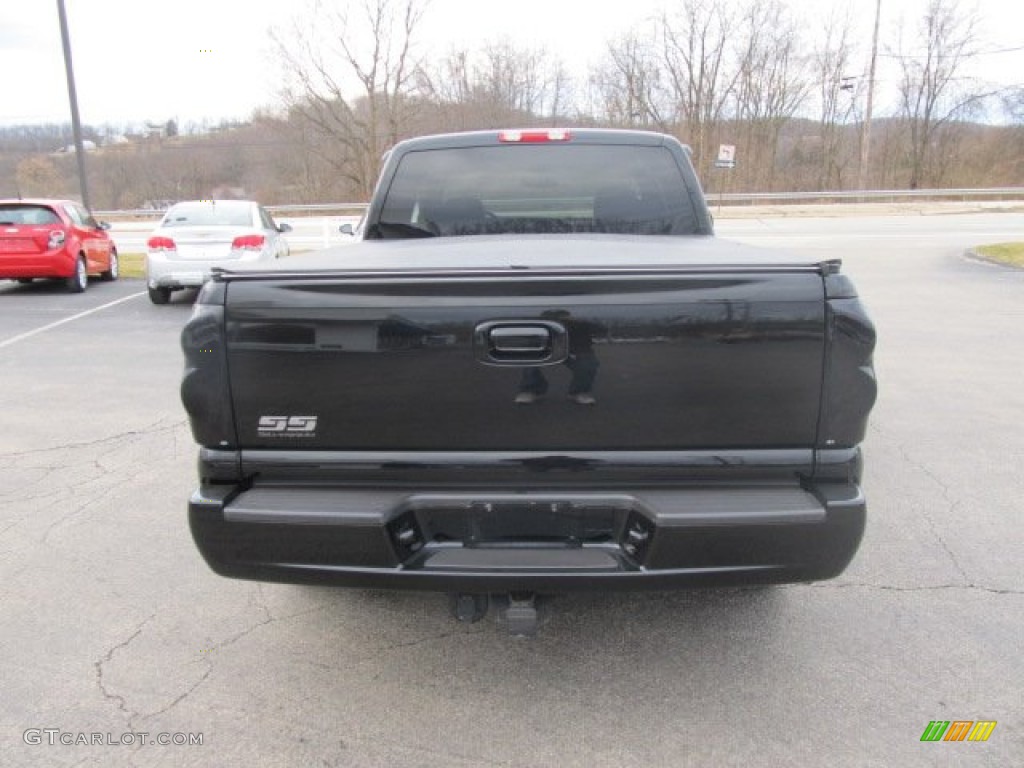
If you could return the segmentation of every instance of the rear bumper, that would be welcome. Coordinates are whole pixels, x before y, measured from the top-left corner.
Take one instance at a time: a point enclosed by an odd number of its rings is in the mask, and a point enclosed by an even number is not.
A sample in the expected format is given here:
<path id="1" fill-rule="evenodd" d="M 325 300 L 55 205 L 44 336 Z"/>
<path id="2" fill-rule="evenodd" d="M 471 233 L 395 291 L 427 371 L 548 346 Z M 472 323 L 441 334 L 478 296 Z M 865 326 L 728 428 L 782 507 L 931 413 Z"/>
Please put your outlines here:
<path id="1" fill-rule="evenodd" d="M 223 266 L 223 263 L 193 262 L 170 262 L 163 259 L 155 260 L 151 256 L 147 263 L 147 285 L 151 288 L 173 288 L 199 287 L 211 279 L 213 266 Z"/>
<path id="2" fill-rule="evenodd" d="M 213 269 L 245 266 L 267 260 L 265 255 L 261 252 L 254 255 L 243 255 L 237 258 L 225 256 L 213 259 L 196 259 L 168 258 L 162 253 L 150 251 L 147 255 L 147 285 L 151 288 L 180 288 L 199 287 L 211 279 Z"/>
<path id="3" fill-rule="evenodd" d="M 44 252 L 28 254 L 3 254 L 0 258 L 0 279 L 37 278 L 63 278 L 71 276 L 75 271 L 77 254 L 68 253 L 66 249 L 62 248 Z"/>
<path id="4" fill-rule="evenodd" d="M 778 485 L 673 489 L 655 488 L 605 492 L 535 491 L 514 494 L 489 492 L 425 493 L 297 487 L 204 486 L 193 495 L 188 509 L 192 534 L 203 557 L 216 572 L 228 577 L 294 583 L 325 583 L 349 586 L 471 592 L 667 589 L 681 587 L 823 580 L 840 574 L 856 552 L 864 530 L 866 507 L 860 488 L 854 483 L 830 483 L 813 486 Z"/>

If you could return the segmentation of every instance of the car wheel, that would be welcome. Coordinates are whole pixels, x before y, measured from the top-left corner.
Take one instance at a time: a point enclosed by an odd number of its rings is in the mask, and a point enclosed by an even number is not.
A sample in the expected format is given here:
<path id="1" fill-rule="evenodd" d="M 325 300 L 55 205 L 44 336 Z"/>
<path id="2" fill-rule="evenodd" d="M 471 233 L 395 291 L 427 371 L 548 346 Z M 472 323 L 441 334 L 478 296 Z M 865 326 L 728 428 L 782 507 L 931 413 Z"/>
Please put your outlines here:
<path id="1" fill-rule="evenodd" d="M 84 256 L 80 255 L 76 262 L 75 272 L 70 277 L 66 278 L 66 286 L 68 291 L 72 293 L 81 293 L 85 291 L 88 283 L 88 278 L 86 262 Z"/>
<path id="2" fill-rule="evenodd" d="M 171 292 L 170 288 L 160 287 L 148 289 L 148 293 L 151 303 L 158 305 L 163 305 L 168 303 L 170 298 Z"/>
<path id="3" fill-rule="evenodd" d="M 111 249 L 109 260 L 109 266 L 107 270 L 101 273 L 101 279 L 105 281 L 113 281 L 118 279 L 119 275 L 119 260 L 116 250 Z"/>

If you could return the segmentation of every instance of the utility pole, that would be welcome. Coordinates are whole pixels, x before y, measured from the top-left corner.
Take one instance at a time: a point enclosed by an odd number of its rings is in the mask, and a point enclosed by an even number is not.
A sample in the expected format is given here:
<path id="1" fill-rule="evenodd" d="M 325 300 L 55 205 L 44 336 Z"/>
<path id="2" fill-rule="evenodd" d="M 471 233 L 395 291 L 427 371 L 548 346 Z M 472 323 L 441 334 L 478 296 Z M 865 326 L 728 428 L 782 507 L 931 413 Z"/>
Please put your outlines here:
<path id="1" fill-rule="evenodd" d="M 880 16 L 881 0 L 877 0 L 869 72 L 865 114 L 862 126 L 860 163 L 858 179 L 858 188 L 862 190 L 866 188 L 868 169 L 870 157 L 870 137 L 875 79 Z"/>
<path id="2" fill-rule="evenodd" d="M 57 0 L 57 6 L 60 24 L 68 90 L 71 114 L 82 203 L 87 209 L 91 210 L 87 186 L 85 163 L 85 157 L 78 106 L 67 20 L 64 4 L 64 0 Z"/>

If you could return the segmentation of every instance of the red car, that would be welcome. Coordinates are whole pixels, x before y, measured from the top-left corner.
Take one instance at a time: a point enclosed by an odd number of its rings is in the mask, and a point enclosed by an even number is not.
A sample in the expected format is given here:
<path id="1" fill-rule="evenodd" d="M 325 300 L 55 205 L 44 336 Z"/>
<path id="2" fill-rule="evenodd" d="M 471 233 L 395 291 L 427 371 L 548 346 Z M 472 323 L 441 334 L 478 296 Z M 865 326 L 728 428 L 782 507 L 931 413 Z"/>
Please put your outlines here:
<path id="1" fill-rule="evenodd" d="M 115 280 L 118 276 L 118 259 L 115 246 L 107 232 L 108 225 L 96 221 L 90 212 L 77 202 L 65 200 L 23 199 L 0 200 L 0 279 L 14 279 L 26 284 L 36 278 L 63 278 L 69 291 L 77 293 L 86 290 L 89 275 L 96 275 L 105 280 Z"/>

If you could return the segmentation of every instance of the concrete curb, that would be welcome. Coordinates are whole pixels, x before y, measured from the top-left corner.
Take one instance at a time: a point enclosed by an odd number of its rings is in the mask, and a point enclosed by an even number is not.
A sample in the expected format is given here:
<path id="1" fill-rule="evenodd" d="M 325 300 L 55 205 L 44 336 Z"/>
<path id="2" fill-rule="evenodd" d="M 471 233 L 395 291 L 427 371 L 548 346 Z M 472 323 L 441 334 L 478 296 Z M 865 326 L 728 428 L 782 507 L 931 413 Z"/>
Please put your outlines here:
<path id="1" fill-rule="evenodd" d="M 983 255 L 972 249 L 968 249 L 964 251 L 963 256 L 966 259 L 976 261 L 995 266 L 1019 271 L 1024 270 L 1024 266 L 1009 263 Z"/>

